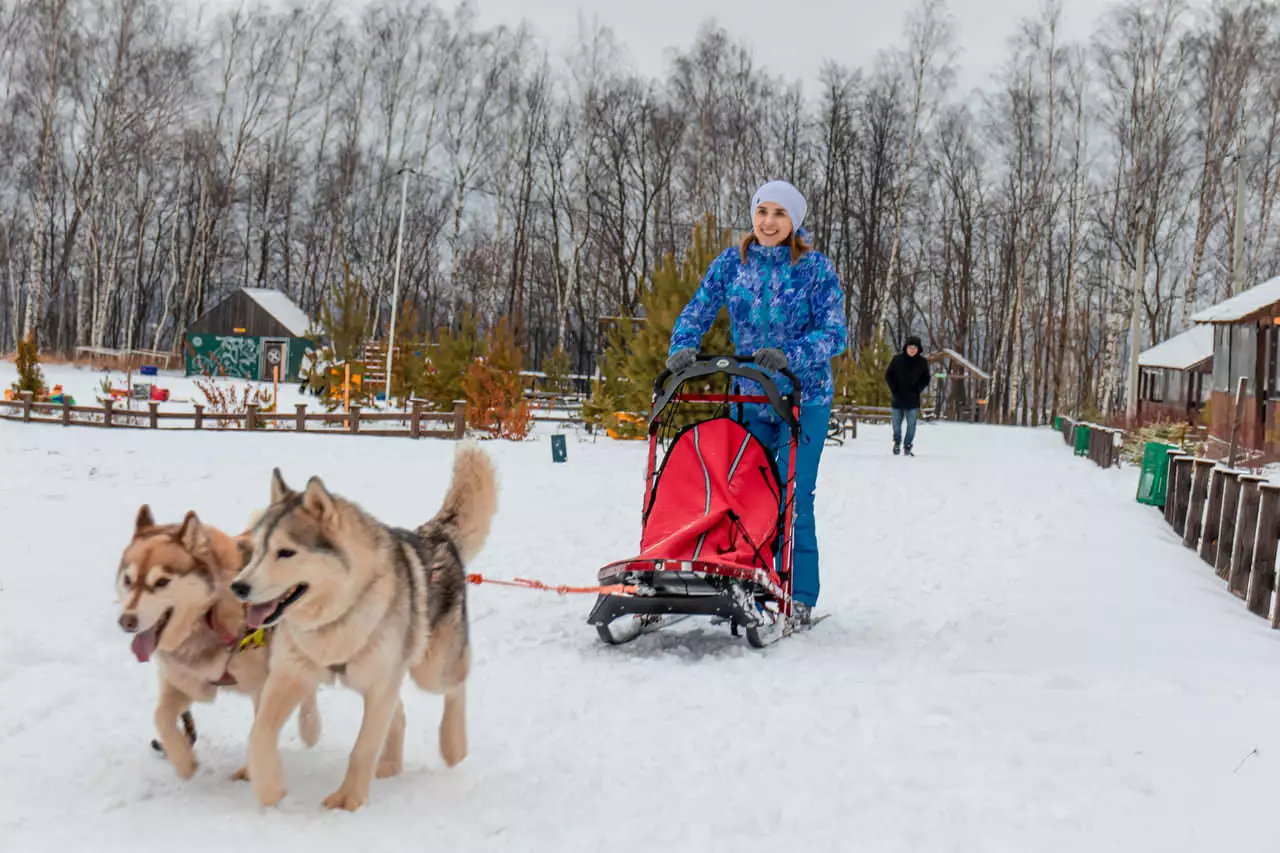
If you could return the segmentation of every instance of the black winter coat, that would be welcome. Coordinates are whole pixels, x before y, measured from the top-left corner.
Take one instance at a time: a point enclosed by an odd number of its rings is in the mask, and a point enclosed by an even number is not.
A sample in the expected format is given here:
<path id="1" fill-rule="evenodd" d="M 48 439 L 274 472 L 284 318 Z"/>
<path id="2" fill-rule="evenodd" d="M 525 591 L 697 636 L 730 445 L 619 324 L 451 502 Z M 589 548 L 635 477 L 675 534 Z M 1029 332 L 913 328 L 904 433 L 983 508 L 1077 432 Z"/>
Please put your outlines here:
<path id="1" fill-rule="evenodd" d="M 908 356 L 904 350 L 894 356 L 887 368 L 885 378 L 892 395 L 892 407 L 902 409 L 918 409 L 921 404 L 921 395 L 928 387 L 931 380 L 929 363 L 921 351 L 914 356 Z"/>

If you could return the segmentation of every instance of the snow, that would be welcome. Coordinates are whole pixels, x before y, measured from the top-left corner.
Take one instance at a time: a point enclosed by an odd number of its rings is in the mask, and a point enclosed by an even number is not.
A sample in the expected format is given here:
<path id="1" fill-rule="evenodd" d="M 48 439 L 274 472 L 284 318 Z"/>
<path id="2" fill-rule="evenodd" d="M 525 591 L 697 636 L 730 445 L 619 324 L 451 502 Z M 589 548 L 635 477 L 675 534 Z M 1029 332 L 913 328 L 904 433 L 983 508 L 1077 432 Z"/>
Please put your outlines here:
<path id="1" fill-rule="evenodd" d="M 296 337 L 304 337 L 311 326 L 311 319 L 287 295 L 278 290 L 266 288 L 251 288 L 247 287 L 242 290 L 262 308 L 283 325 Z"/>
<path id="2" fill-rule="evenodd" d="M 1214 354 L 1213 329 L 1211 325 L 1197 325 L 1139 354 L 1139 363 L 1141 367 L 1166 368 L 1183 371 L 1193 368 L 1212 358 Z"/>
<path id="3" fill-rule="evenodd" d="M 133 384 L 151 384 L 170 391 L 170 399 L 159 405 L 160 412 L 191 412 L 195 403 L 208 405 L 208 398 L 198 386 L 206 382 L 227 392 L 234 388 L 242 398 L 246 389 L 272 391 L 273 383 L 221 377 L 185 376 L 182 371 L 162 370 L 155 376 L 145 376 L 135 370 L 132 374 Z M 40 364 L 48 388 L 58 385 L 75 398 L 77 406 L 100 406 L 101 384 L 105 378 L 114 388 L 124 388 L 130 379 L 128 372 L 120 370 L 98 369 L 82 365 L 62 364 Z M 322 408 L 318 399 L 302 392 L 297 382 L 281 382 L 275 387 L 279 411 L 293 412 L 295 403 L 307 403 L 314 411 Z M 12 361 L 0 359 L 0 388 L 6 388 L 17 379 L 16 367 Z M 147 403 L 133 400 L 132 407 L 139 412 L 149 411 Z"/>
<path id="4" fill-rule="evenodd" d="M 1196 323 L 1235 322 L 1246 318 L 1255 313 L 1280 302 L 1280 277 L 1276 277 L 1199 312 L 1193 315 L 1191 320 Z"/>
<path id="5" fill-rule="evenodd" d="M 196 707 L 198 774 L 185 783 L 149 748 L 156 685 L 153 665 L 136 663 L 115 621 L 113 575 L 138 505 L 148 501 L 163 520 L 194 508 L 210 523 L 237 530 L 267 498 L 272 465 L 295 483 L 314 473 L 391 524 L 412 525 L 434 512 L 447 480 L 452 443 L 313 435 L 115 431 L 0 422 L 0 540 L 5 546 L 0 595 L 0 832 L 5 851 L 298 850 L 742 851 L 1141 851 L 1265 850 L 1272 836 L 1274 792 L 1280 782 L 1280 635 L 1247 610 L 1165 526 L 1160 512 L 1135 502 L 1136 470 L 1103 470 L 1071 454 L 1054 431 L 943 423 L 920 424 L 916 459 L 891 456 L 888 426 L 861 425 L 857 439 L 826 451 L 818 487 L 818 530 L 823 553 L 822 625 L 761 652 L 698 619 L 618 648 L 603 646 L 585 620 L 593 598 L 489 586 L 468 589 L 475 657 L 468 699 L 470 756 L 446 770 L 435 745 L 441 700 L 406 684 L 405 773 L 374 782 L 370 804 L 356 813 L 327 813 L 319 803 L 341 780 L 360 719 L 360 698 L 341 687 L 321 690 L 324 733 L 316 748 L 304 750 L 290 721 L 280 743 L 290 792 L 277 810 L 259 809 L 249 787 L 226 778 L 242 761 L 250 720 L 249 701 L 234 696 Z M 644 444 L 570 439 L 568 463 L 553 465 L 546 436 L 526 443 L 487 443 L 501 476 L 501 502 L 492 537 L 470 570 L 499 578 L 532 577 L 554 584 L 592 584 L 598 566 L 631 554 L 638 544 Z"/>

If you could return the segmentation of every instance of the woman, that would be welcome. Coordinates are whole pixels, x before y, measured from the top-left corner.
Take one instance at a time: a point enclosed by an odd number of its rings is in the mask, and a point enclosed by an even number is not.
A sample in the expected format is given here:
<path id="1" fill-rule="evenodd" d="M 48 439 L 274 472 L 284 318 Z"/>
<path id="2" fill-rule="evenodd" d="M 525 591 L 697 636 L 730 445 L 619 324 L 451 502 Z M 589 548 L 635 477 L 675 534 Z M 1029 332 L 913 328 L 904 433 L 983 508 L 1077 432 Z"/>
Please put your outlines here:
<path id="1" fill-rule="evenodd" d="M 756 364 L 772 374 L 780 390 L 786 394 L 792 385 L 777 372 L 789 367 L 801 382 L 801 439 L 797 449 L 794 563 L 795 614 L 806 624 L 819 595 L 818 554 L 813 510 L 817 475 L 834 395 L 831 360 L 846 349 L 845 297 L 831 261 L 809 245 L 801 225 L 807 202 L 796 188 L 783 180 L 762 185 L 752 198 L 752 230 L 713 261 L 694 296 L 675 321 L 666 367 L 675 372 L 693 364 L 700 343 L 723 305 L 728 307 L 735 352 L 752 354 Z M 769 406 L 755 405 L 743 409 L 744 425 L 777 455 L 781 472 L 786 470 L 791 430 Z M 742 394 L 761 393 L 755 383 L 743 383 Z"/>

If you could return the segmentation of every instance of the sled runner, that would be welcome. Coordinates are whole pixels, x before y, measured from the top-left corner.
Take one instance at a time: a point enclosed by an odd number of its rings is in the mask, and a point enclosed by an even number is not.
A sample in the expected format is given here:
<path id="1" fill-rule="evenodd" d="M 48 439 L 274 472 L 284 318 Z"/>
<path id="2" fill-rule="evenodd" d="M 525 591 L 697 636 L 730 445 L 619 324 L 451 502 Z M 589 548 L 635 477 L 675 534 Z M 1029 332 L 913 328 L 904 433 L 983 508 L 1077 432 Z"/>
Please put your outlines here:
<path id="1" fill-rule="evenodd" d="M 728 624 L 736 637 L 742 629 L 751 645 L 760 648 L 792 631 L 793 484 L 800 411 L 799 381 L 788 369 L 782 372 L 793 388 L 783 396 L 769 374 L 754 366 L 748 356 L 699 356 L 693 365 L 675 375 L 666 370 L 656 379 L 648 436 L 649 444 L 640 551 L 633 557 L 606 565 L 597 572 L 600 584 L 628 589 L 599 595 L 588 619 L 604 641 L 616 645 L 690 616 L 708 616 L 716 623 Z M 773 453 L 740 422 L 741 405 L 768 405 L 792 429 L 786 471 L 779 471 Z M 681 389 L 687 384 L 707 381 L 721 374 L 731 379 L 724 394 L 688 393 Z M 680 426 L 680 415 L 686 404 L 712 406 L 713 415 Z M 757 382 L 764 394 L 738 394 L 738 380 Z"/>

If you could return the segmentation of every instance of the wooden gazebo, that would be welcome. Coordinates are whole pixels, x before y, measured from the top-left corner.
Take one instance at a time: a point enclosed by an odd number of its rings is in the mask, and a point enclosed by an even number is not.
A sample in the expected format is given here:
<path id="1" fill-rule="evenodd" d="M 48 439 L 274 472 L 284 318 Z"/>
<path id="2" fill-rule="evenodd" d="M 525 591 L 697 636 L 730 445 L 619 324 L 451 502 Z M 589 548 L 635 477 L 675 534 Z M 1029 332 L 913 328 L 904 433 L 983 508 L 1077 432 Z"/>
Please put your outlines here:
<path id="1" fill-rule="evenodd" d="M 931 367 L 940 363 L 946 363 L 946 374 L 940 377 L 935 376 L 934 389 L 936 403 L 934 409 L 939 418 L 977 422 L 983 420 L 986 402 L 989 391 L 990 374 L 982 370 L 961 354 L 949 348 L 942 348 L 927 357 Z"/>

